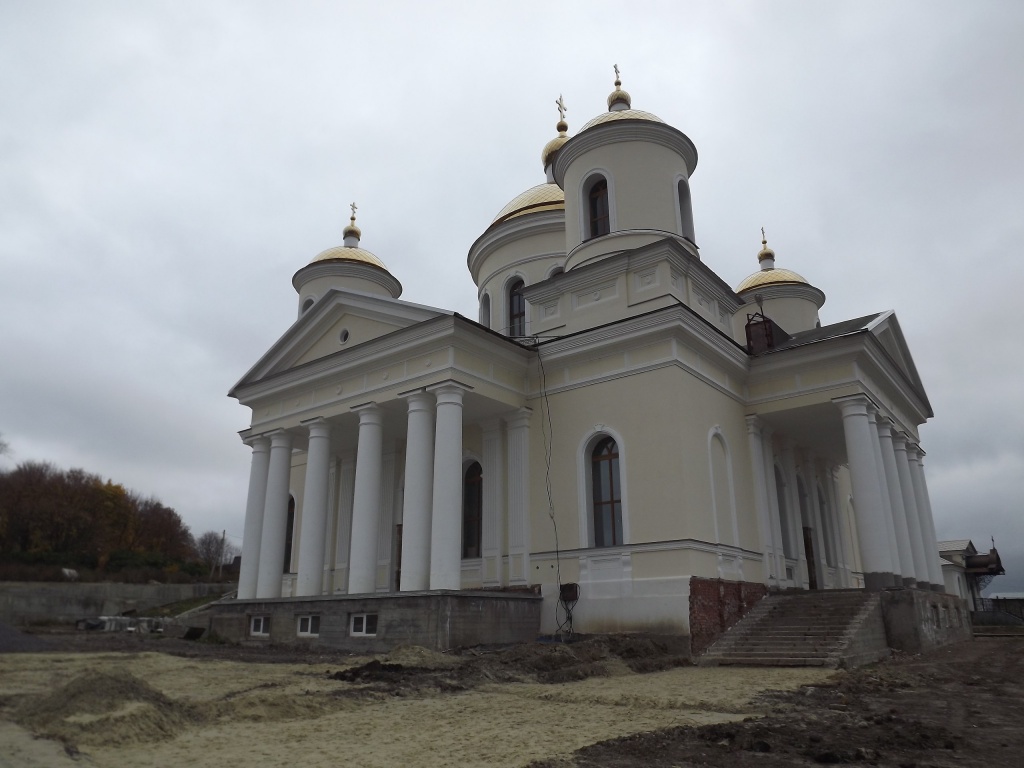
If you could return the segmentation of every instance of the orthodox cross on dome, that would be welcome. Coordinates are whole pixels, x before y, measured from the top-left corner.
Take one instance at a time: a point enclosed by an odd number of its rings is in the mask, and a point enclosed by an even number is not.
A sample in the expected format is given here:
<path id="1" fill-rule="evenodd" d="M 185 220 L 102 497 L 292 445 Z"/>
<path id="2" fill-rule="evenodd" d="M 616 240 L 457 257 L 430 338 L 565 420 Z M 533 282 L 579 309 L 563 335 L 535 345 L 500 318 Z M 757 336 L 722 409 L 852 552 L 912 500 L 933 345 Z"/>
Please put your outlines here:
<path id="1" fill-rule="evenodd" d="M 354 222 L 356 215 L 357 206 L 355 202 L 350 203 L 351 215 L 350 219 Z"/>
<path id="2" fill-rule="evenodd" d="M 766 240 L 765 229 L 764 227 L 761 227 L 762 239 L 762 243 L 766 245 Z"/>
<path id="3" fill-rule="evenodd" d="M 560 116 L 560 120 L 564 120 L 567 109 L 564 103 L 562 94 L 560 94 L 559 99 L 555 102 L 557 106 Z"/>
<path id="4" fill-rule="evenodd" d="M 620 78 L 620 72 L 619 68 L 617 64 L 616 63 L 613 67 L 617 82 Z"/>

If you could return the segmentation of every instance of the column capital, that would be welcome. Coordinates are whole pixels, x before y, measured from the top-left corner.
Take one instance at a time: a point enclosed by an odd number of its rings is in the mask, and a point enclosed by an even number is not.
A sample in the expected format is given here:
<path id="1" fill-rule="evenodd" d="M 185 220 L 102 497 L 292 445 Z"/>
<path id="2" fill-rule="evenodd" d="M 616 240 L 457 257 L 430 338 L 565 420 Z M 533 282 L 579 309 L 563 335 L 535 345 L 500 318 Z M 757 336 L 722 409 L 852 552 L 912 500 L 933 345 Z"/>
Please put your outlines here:
<path id="1" fill-rule="evenodd" d="M 419 389 L 399 394 L 399 396 L 407 401 L 408 408 L 408 412 L 432 410 L 435 403 L 436 399 L 433 393 L 428 392 L 424 389 Z"/>
<path id="2" fill-rule="evenodd" d="M 755 414 L 750 414 L 745 416 L 745 420 L 747 428 L 748 434 L 753 435 L 760 435 L 762 430 L 762 422 L 759 416 Z"/>
<path id="3" fill-rule="evenodd" d="M 279 429 L 265 434 L 265 437 L 269 438 L 271 443 L 271 447 L 286 447 L 290 448 L 292 443 L 292 437 L 291 433 L 284 429 Z"/>
<path id="4" fill-rule="evenodd" d="M 322 417 L 316 417 L 299 422 L 308 429 L 310 438 L 330 437 L 330 426 L 326 418 Z"/>
<path id="5" fill-rule="evenodd" d="M 252 449 L 254 453 L 261 452 L 267 452 L 270 447 L 270 439 L 266 435 L 260 434 L 243 438 L 243 442 Z"/>
<path id="6" fill-rule="evenodd" d="M 837 405 L 840 409 L 844 418 L 852 416 L 868 415 L 869 411 L 869 407 L 874 405 L 866 394 L 857 394 L 833 399 L 832 402 Z"/>
<path id="7" fill-rule="evenodd" d="M 454 378 L 426 386 L 425 391 L 434 393 L 437 396 L 439 404 L 444 396 L 448 402 L 461 402 L 463 394 L 474 389 L 472 386 L 456 381 Z M 458 401 L 452 399 L 456 394 L 458 398 Z"/>
<path id="8" fill-rule="evenodd" d="M 527 407 L 522 407 L 505 417 L 506 422 L 510 429 L 515 429 L 529 426 L 529 422 L 534 409 Z"/>
<path id="9" fill-rule="evenodd" d="M 382 411 L 376 402 L 369 402 L 350 407 L 351 412 L 358 414 L 360 426 L 364 424 L 382 424 Z"/>

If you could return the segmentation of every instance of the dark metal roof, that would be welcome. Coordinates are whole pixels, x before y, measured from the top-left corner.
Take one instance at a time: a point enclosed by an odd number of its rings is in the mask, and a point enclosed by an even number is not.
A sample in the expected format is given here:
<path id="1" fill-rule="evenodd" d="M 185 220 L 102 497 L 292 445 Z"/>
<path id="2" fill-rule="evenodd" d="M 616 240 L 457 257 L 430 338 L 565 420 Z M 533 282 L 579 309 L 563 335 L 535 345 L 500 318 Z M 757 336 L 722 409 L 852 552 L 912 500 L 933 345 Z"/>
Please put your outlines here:
<path id="1" fill-rule="evenodd" d="M 769 353 L 780 351 L 827 340 L 860 333 L 867 332 L 871 322 L 880 317 L 882 313 L 875 313 L 870 315 L 808 330 L 791 335 L 789 339 L 777 344 Z"/>

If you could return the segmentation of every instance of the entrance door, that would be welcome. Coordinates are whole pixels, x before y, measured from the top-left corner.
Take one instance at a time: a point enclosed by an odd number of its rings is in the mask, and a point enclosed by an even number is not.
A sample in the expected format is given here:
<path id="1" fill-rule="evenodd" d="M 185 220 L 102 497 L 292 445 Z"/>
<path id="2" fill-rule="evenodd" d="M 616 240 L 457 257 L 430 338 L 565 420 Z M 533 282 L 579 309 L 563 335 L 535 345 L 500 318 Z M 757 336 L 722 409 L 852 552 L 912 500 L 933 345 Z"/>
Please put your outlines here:
<path id="1" fill-rule="evenodd" d="M 396 562 L 394 587 L 394 591 L 400 591 L 401 566 L 402 558 L 402 524 L 396 524 L 396 543 L 395 547 L 396 553 L 394 562 Z"/>
<path id="2" fill-rule="evenodd" d="M 817 577 L 817 564 L 813 546 L 814 534 L 813 528 L 807 527 L 803 527 L 803 535 L 808 574 L 809 590 L 818 590 Z"/>

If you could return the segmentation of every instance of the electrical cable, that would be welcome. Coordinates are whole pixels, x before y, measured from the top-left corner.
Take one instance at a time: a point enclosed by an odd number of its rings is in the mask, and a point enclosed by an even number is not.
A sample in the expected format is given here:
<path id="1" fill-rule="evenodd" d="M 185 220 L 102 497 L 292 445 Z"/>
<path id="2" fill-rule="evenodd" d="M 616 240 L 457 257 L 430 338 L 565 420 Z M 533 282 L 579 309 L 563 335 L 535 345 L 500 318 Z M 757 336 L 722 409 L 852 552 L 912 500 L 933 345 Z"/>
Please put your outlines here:
<path id="1" fill-rule="evenodd" d="M 546 382 L 546 372 L 541 351 L 537 346 L 539 339 L 534 336 L 534 347 L 537 352 L 540 377 L 540 386 L 542 414 L 541 425 L 545 456 L 545 486 L 549 517 L 553 526 L 556 564 L 556 585 L 558 589 L 558 598 L 555 605 L 556 634 L 568 641 L 572 640 L 574 634 L 572 611 L 579 597 L 579 587 L 575 585 L 574 598 L 567 599 L 563 587 L 560 570 L 560 551 L 556 516 L 554 507 L 551 475 L 553 440 L 553 427 L 549 397 Z M 563 607 L 565 619 L 559 619 L 558 605 Z"/>

